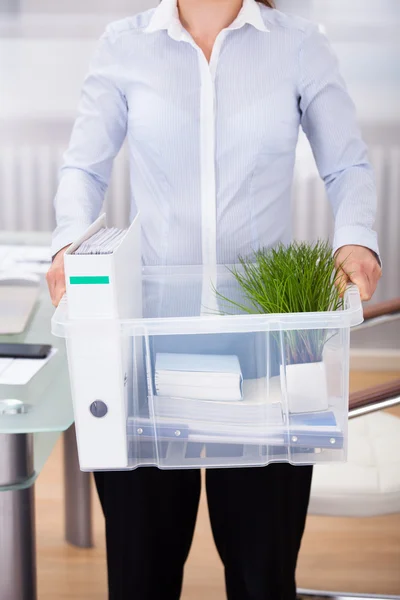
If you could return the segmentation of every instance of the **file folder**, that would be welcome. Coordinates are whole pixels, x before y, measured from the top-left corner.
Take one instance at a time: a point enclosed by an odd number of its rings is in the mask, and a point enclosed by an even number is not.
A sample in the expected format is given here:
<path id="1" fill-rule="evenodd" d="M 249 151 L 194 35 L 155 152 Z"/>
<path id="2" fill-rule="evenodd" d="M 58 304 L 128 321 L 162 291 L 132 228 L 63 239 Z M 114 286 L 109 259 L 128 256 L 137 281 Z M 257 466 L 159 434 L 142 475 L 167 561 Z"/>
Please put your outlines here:
<path id="1" fill-rule="evenodd" d="M 141 236 L 139 214 L 134 220 L 116 249 L 112 253 L 100 254 L 74 254 L 80 245 L 106 226 L 106 216 L 104 213 L 90 226 L 84 234 L 69 247 L 65 253 L 64 258 L 68 304 L 68 311 L 70 319 L 81 318 L 133 318 L 142 316 L 141 305 L 142 294 L 141 289 L 141 247 L 140 240 Z"/>
<path id="2" fill-rule="evenodd" d="M 75 250 L 86 240 L 106 225 L 106 218 L 104 214 L 65 252 L 65 266 L 68 308 L 72 336 L 67 341 L 70 371 L 74 373 L 73 388 L 74 410 L 81 469 L 104 468 L 118 468 L 123 469 L 128 467 L 128 445 L 126 431 L 129 401 L 133 393 L 132 370 L 136 341 L 130 336 L 122 335 L 118 318 L 142 318 L 142 301 L 140 231 L 139 215 L 132 223 L 116 249 L 110 254 L 74 254 Z M 91 407 L 99 401 L 105 408 L 105 413 L 98 417 L 91 412 Z"/>

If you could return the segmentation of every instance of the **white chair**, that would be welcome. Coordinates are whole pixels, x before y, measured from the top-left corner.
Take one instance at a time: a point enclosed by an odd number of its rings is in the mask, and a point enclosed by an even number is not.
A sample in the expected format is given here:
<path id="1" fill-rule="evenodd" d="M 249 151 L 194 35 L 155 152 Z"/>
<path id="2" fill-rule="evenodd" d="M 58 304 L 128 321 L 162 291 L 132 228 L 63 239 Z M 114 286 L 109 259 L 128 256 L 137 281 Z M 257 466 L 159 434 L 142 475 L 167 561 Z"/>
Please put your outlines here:
<path id="1" fill-rule="evenodd" d="M 400 418 L 381 410 L 400 403 L 400 379 L 394 382 L 374 387 L 351 395 L 349 417 L 349 440 L 348 463 L 338 465 L 315 467 L 309 513 L 313 515 L 347 517 L 369 517 L 396 513 L 400 513 Z M 366 326 L 373 325 L 400 317 L 400 298 L 394 301 L 374 306 L 365 311 Z M 394 599 L 400 600 L 400 595 L 393 596 L 361 595 L 337 592 L 298 589 L 299 598 L 346 600 L 353 598 L 364 600 L 374 598 L 378 600 Z"/>

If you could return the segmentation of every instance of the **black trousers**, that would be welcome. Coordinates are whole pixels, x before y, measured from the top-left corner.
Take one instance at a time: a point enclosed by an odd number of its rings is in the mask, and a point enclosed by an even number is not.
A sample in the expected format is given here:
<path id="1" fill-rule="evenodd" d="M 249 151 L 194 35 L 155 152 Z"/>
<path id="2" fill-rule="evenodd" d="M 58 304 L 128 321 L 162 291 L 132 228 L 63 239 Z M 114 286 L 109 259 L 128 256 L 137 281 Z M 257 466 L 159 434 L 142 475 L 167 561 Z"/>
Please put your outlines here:
<path id="1" fill-rule="evenodd" d="M 265 467 L 208 470 L 206 474 L 207 495 L 213 534 L 218 551 L 225 568 L 227 596 L 229 600 L 296 600 L 295 573 L 297 558 L 304 529 L 311 485 L 312 467 L 294 467 L 288 464 L 273 464 Z M 190 550 L 197 514 L 201 483 L 200 470 L 177 470 L 163 471 L 156 468 L 143 467 L 134 471 L 122 472 L 101 472 L 94 474 L 106 522 L 106 529 L 109 593 L 109 600 L 179 600 L 181 592 L 184 566 Z"/>

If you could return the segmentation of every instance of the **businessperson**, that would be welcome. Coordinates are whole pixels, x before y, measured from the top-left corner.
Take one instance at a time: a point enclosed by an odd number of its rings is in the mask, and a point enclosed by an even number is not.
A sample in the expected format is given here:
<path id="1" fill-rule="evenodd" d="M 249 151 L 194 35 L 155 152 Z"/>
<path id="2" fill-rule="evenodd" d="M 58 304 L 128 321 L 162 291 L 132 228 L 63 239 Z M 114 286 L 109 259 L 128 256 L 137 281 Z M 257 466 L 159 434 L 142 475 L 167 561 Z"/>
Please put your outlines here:
<path id="1" fill-rule="evenodd" d="M 381 273 L 376 233 L 373 229 L 376 206 L 375 186 L 365 147 L 356 124 L 355 111 L 329 43 L 315 24 L 277 11 L 269 0 L 163 0 L 157 8 L 109 25 L 100 41 L 84 84 L 79 113 L 65 158 L 55 202 L 57 225 L 53 238 L 53 264 L 47 276 L 53 303 L 58 304 L 64 290 L 63 251 L 99 215 L 114 159 L 127 136 L 129 151 L 132 201 L 131 215 L 141 211 L 143 263 L 147 265 L 199 264 L 205 262 L 231 264 L 257 247 L 290 241 L 290 194 L 299 126 L 303 128 L 312 146 L 319 172 L 325 183 L 335 219 L 333 247 L 338 264 L 348 257 L 343 275 L 358 285 L 364 301 L 372 297 Z M 295 571 L 308 505 L 313 468 L 275 464 L 262 468 L 209 470 L 206 475 L 208 503 L 214 539 L 225 569 L 228 600 L 296 600 Z M 176 600 L 180 597 L 184 565 L 191 545 L 200 492 L 200 470 L 164 471 L 153 468 L 143 468 L 130 472 L 97 472 L 95 478 L 106 521 L 109 594 L 111 600 Z"/>

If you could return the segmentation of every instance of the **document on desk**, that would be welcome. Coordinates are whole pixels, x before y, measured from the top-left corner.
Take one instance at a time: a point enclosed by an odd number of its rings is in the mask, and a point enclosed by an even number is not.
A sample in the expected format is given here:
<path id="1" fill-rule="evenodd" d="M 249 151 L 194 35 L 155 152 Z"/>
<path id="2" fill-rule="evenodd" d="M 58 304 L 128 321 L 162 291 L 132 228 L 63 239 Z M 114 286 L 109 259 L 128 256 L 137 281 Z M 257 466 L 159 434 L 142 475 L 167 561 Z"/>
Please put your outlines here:
<path id="1" fill-rule="evenodd" d="M 15 271 L 33 273 L 46 273 L 50 266 L 51 262 L 51 252 L 48 246 L 14 245 L 0 245 L 0 270 Z"/>
<path id="2" fill-rule="evenodd" d="M 23 359 L 1 358 L 0 361 L 0 385 L 25 385 L 50 361 L 58 351 L 53 347 L 48 356 L 44 359 Z"/>

